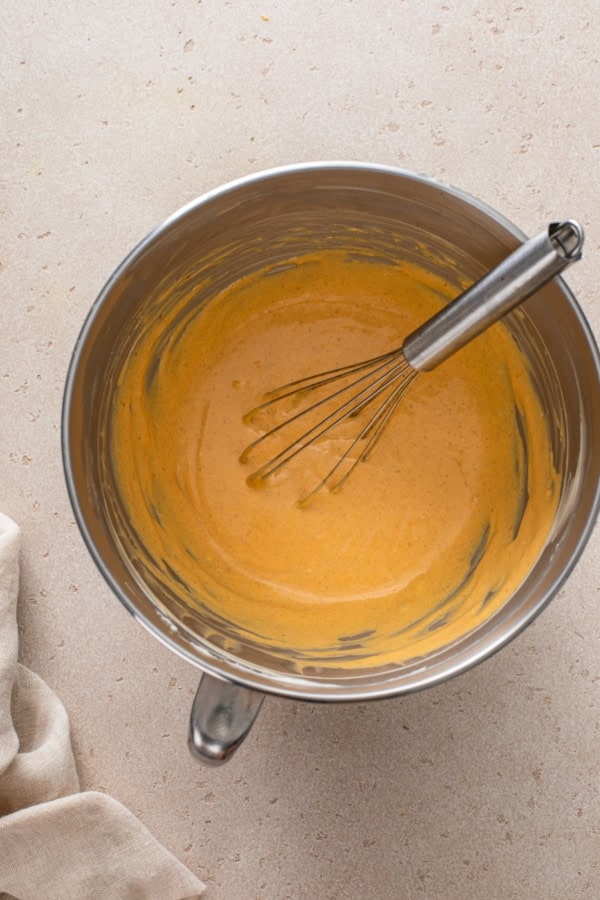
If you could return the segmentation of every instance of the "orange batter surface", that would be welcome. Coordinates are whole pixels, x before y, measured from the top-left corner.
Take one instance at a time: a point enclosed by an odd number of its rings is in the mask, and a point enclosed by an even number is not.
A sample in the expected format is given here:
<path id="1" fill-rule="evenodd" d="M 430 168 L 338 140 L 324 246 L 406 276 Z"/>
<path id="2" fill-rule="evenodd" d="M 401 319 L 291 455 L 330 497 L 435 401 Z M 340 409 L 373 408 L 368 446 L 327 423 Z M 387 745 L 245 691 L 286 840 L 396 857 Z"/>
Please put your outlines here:
<path id="1" fill-rule="evenodd" d="M 399 663 L 442 647 L 471 630 L 501 606 L 525 577 L 545 544 L 559 497 L 544 417 L 528 375 L 527 364 L 506 328 L 499 323 L 433 372 L 418 376 L 367 463 L 359 465 L 340 493 L 322 492 L 304 509 L 295 502 L 311 490 L 344 448 L 354 427 L 346 424 L 334 439 L 322 440 L 257 490 L 246 484 L 253 467 L 240 464 L 240 454 L 268 423 L 244 424 L 243 418 L 265 392 L 296 378 L 380 354 L 401 345 L 405 336 L 457 292 L 440 279 L 411 264 L 387 265 L 353 259 L 334 251 L 296 260 L 288 269 L 248 276 L 199 309 L 181 315 L 186 298 L 144 326 L 121 374 L 112 424 L 112 458 L 125 511 L 147 552 L 172 585 L 167 565 L 191 591 L 185 602 L 208 605 L 245 635 L 280 653 L 293 649 L 300 659 L 340 661 L 347 666 Z"/>

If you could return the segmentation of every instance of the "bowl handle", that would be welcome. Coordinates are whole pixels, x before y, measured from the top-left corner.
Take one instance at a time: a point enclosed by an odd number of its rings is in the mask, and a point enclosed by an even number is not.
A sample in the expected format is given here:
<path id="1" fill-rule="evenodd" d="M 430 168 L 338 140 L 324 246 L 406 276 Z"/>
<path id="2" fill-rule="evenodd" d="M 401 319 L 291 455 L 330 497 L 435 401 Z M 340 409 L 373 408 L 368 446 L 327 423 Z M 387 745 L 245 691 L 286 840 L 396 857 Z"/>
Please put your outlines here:
<path id="1" fill-rule="evenodd" d="M 264 700 L 264 694 L 257 691 L 216 678 L 204 672 L 201 678 L 191 711 L 188 740 L 188 745 L 193 755 L 204 764 L 211 766 L 221 765 L 227 761 L 246 737 L 256 718 Z"/>

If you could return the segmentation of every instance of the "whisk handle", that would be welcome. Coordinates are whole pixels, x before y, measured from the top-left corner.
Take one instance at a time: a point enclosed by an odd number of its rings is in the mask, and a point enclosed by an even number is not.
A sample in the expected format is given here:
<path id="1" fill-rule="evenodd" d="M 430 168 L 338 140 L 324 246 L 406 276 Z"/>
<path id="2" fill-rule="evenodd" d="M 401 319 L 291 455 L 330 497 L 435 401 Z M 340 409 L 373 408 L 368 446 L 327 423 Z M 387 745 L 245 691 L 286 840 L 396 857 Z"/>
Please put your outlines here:
<path id="1" fill-rule="evenodd" d="M 498 265 L 406 338 L 402 348 L 406 358 L 413 368 L 422 372 L 434 368 L 560 273 L 572 263 L 581 258 L 584 236 L 582 227 L 573 220 L 552 223 L 542 232 L 524 243 Z"/>

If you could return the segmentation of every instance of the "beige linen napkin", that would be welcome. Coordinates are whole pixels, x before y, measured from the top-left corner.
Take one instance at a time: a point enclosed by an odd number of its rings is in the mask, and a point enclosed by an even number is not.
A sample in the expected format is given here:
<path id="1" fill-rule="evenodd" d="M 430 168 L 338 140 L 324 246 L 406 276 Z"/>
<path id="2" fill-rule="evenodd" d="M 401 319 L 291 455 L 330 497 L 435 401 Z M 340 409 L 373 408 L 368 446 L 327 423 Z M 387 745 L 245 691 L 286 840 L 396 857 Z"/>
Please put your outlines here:
<path id="1" fill-rule="evenodd" d="M 79 783 L 70 741 L 68 717 L 60 701 L 41 679 L 17 662 L 18 640 L 16 610 L 19 577 L 18 560 L 20 534 L 16 523 L 0 513 L 0 895 L 25 900 L 178 900 L 198 897 L 206 887 L 152 836 L 132 814 L 115 800 L 99 792 L 79 792 Z"/>

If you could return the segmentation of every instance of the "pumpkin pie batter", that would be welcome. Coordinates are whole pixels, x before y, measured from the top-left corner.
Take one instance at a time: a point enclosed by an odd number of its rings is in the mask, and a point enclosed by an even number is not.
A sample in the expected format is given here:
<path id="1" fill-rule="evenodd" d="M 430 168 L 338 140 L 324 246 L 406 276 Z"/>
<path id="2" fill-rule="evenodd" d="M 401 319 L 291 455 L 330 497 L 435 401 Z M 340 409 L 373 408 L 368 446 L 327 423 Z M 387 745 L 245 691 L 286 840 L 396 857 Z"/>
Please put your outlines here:
<path id="1" fill-rule="evenodd" d="M 297 506 L 347 446 L 351 424 L 310 448 L 258 490 L 246 483 L 252 469 L 239 461 L 244 448 L 274 422 L 244 422 L 244 416 L 270 389 L 303 376 L 377 355 L 401 345 L 405 336 L 455 295 L 456 289 L 427 271 L 407 262 L 391 266 L 330 251 L 290 261 L 288 266 L 247 276 L 201 306 L 190 301 L 191 293 L 165 306 L 163 317 L 143 322 L 121 373 L 110 431 L 112 464 L 126 516 L 146 552 L 167 583 L 186 585 L 185 602 L 200 609 L 206 606 L 255 643 L 314 665 L 332 663 L 349 666 L 397 663 L 432 652 L 465 634 L 502 606 L 526 576 L 544 546 L 552 524 L 559 494 L 544 416 L 528 374 L 527 362 L 503 323 L 494 326 L 437 369 L 420 375 L 405 397 L 367 463 L 358 466 L 340 493 L 321 492 L 304 508 Z"/>

